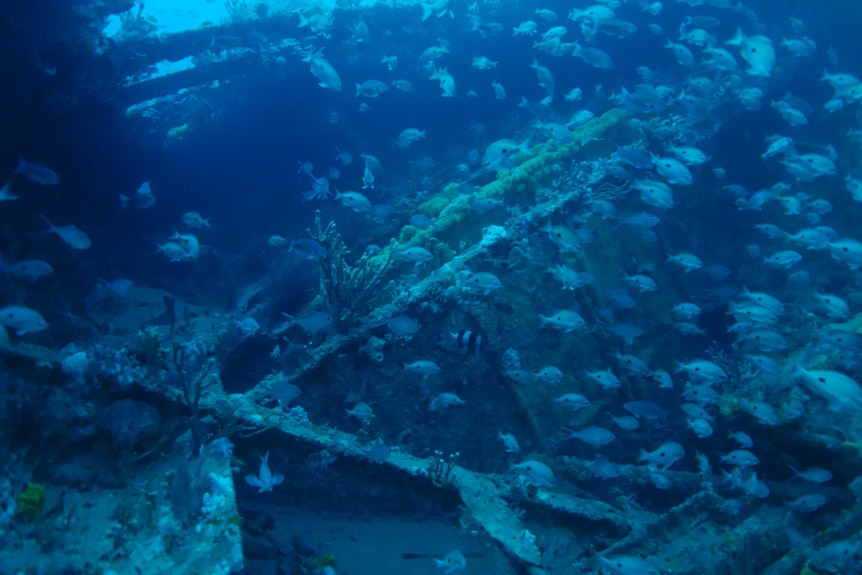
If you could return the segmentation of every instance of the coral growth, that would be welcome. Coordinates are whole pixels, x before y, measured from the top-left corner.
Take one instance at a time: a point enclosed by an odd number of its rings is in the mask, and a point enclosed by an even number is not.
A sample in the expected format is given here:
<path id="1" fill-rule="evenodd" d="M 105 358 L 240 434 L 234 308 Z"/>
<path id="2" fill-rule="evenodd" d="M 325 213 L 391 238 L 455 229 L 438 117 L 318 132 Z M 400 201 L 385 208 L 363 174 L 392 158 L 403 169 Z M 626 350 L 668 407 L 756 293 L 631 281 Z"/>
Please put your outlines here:
<path id="1" fill-rule="evenodd" d="M 34 520 L 40 516 L 43 510 L 47 500 L 47 492 L 45 487 L 41 484 L 28 482 L 24 490 L 16 500 L 16 515 L 30 521 Z"/>

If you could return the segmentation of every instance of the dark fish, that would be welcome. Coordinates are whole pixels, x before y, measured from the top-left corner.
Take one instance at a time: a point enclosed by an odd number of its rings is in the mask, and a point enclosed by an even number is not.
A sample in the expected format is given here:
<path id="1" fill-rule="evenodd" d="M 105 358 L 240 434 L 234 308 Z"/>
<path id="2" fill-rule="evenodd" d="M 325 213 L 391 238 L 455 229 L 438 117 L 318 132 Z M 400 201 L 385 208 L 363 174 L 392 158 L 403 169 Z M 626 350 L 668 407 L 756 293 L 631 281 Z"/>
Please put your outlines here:
<path id="1" fill-rule="evenodd" d="M 515 311 L 514 307 L 507 303 L 498 301 L 492 301 L 492 306 L 499 311 L 503 313 L 510 314 L 514 313 Z"/>
<path id="2" fill-rule="evenodd" d="M 410 218 L 410 224 L 415 227 L 421 230 L 427 229 L 431 225 L 432 221 L 429 217 L 423 214 L 416 214 Z"/>
<path id="3" fill-rule="evenodd" d="M 642 169 L 651 169 L 653 165 L 649 152 L 642 148 L 631 146 L 626 147 L 619 147 L 612 155 L 612 157 L 635 168 Z"/>
<path id="4" fill-rule="evenodd" d="M 386 460 L 391 452 L 391 447 L 385 444 L 378 444 L 365 452 L 366 457 L 371 461 L 375 463 L 381 463 Z"/>
<path id="5" fill-rule="evenodd" d="M 633 415 L 640 418 L 657 419 L 664 421 L 669 413 L 669 411 L 663 409 L 658 405 L 654 403 L 645 401 L 632 401 L 624 404 L 623 407 Z"/>
<path id="6" fill-rule="evenodd" d="M 285 381 L 279 381 L 269 389 L 269 395 L 279 402 L 280 405 L 287 408 L 291 402 L 301 395 L 301 389 L 295 385 L 292 384 Z"/>
<path id="7" fill-rule="evenodd" d="M 636 302 L 624 287 L 618 287 L 610 290 L 604 296 L 615 309 L 629 309 L 635 307 Z"/>
<path id="8" fill-rule="evenodd" d="M 484 340 L 481 334 L 468 330 L 461 330 L 457 333 L 451 333 L 452 337 L 456 340 L 458 346 L 472 353 L 481 351 L 481 348 Z"/>
<path id="9" fill-rule="evenodd" d="M 144 182 L 138 189 L 136 193 L 128 196 L 123 194 L 119 194 L 121 205 L 121 209 L 125 209 L 127 207 L 132 207 L 138 209 L 146 209 L 153 206 L 156 201 L 156 199 L 152 192 L 149 182 Z"/>
<path id="10" fill-rule="evenodd" d="M 313 259 L 323 257 L 326 253 L 325 248 L 318 242 L 309 238 L 300 238 L 292 240 L 288 252 L 295 251 L 305 256 L 309 259 Z"/>

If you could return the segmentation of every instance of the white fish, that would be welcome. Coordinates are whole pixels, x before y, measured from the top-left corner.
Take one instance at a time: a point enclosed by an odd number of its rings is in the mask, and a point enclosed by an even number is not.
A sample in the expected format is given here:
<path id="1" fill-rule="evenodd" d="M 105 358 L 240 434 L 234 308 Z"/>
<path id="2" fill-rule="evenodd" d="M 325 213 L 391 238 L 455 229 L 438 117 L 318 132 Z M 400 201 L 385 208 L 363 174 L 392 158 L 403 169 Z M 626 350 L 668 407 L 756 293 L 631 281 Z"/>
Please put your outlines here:
<path id="1" fill-rule="evenodd" d="M 687 428 L 692 430 L 698 438 L 706 438 L 712 436 L 714 431 L 713 428 L 707 420 L 698 418 L 696 419 L 687 419 Z"/>
<path id="2" fill-rule="evenodd" d="M 700 307 L 693 303 L 689 302 L 685 302 L 678 304 L 672 309 L 671 313 L 676 316 L 683 319 L 691 319 L 700 315 L 702 311 Z"/>
<path id="3" fill-rule="evenodd" d="M 401 79 L 397 79 L 392 81 L 392 86 L 399 90 L 403 92 L 408 93 L 413 91 L 413 87 L 412 83 L 407 80 Z"/>
<path id="4" fill-rule="evenodd" d="M 802 470 L 799 470 L 792 466 L 788 465 L 795 475 L 790 480 L 800 478 L 809 483 L 820 484 L 826 483 L 832 479 L 833 475 L 829 470 L 817 467 L 813 467 Z"/>
<path id="5" fill-rule="evenodd" d="M 692 146 L 668 146 L 667 151 L 674 155 L 677 159 L 687 165 L 701 165 L 709 161 L 710 157 L 700 149 Z"/>
<path id="6" fill-rule="evenodd" d="M 544 88 L 549 95 L 552 95 L 554 91 L 555 83 L 553 76 L 549 69 L 547 67 L 540 65 L 535 58 L 530 67 L 536 70 L 537 75 L 540 86 Z M 559 27 L 557 28 L 562 28 L 563 32 L 565 32 L 565 28 Z"/>
<path id="7" fill-rule="evenodd" d="M 613 442 L 616 438 L 613 432 L 607 429 L 599 427 L 588 427 L 578 431 L 562 428 L 569 433 L 568 438 L 572 438 L 577 439 L 595 448 L 603 446 Z"/>
<path id="8" fill-rule="evenodd" d="M 625 275 L 624 281 L 642 293 L 657 291 L 658 287 L 653 278 L 643 274 L 635 274 L 631 276 Z"/>
<path id="9" fill-rule="evenodd" d="M 862 410 L 862 389 L 856 381 L 841 372 L 828 370 L 806 370 L 801 367 L 797 366 L 795 374 L 812 391 L 830 403 L 830 409 L 835 410 L 846 408 L 856 411 Z"/>
<path id="10" fill-rule="evenodd" d="M 802 255 L 793 250 L 781 250 L 763 258 L 763 262 L 768 265 L 781 268 L 788 269 L 799 262 L 803 259 Z"/>
<path id="11" fill-rule="evenodd" d="M 657 157 L 652 154 L 652 160 L 657 172 L 671 184 L 682 185 L 691 185 L 693 181 L 692 174 L 684 164 L 675 158 L 665 157 Z"/>
<path id="12" fill-rule="evenodd" d="M 596 4 L 583 9 L 572 8 L 568 15 L 568 19 L 577 22 L 585 22 L 593 24 L 599 23 L 606 20 L 610 20 L 616 17 L 614 10 L 610 7 L 602 4 Z"/>
<path id="13" fill-rule="evenodd" d="M 628 415 L 616 416 L 610 412 L 606 412 L 611 418 L 614 423 L 623 430 L 630 431 L 637 430 L 640 426 L 640 420 L 632 416 Z"/>
<path id="14" fill-rule="evenodd" d="M 15 306 L 13 305 L 0 309 L 0 325 L 10 328 L 15 329 L 17 334 L 20 335 L 41 331 L 47 328 L 48 324 L 42 315 L 33 309 L 22 306 Z"/>
<path id="15" fill-rule="evenodd" d="M 513 36 L 517 36 L 522 35 L 531 36 L 537 33 L 538 24 L 531 20 L 523 22 L 513 29 L 514 31 Z"/>
<path id="16" fill-rule="evenodd" d="M 606 557 L 599 555 L 599 559 L 603 567 L 615 575 L 660 575 L 660 571 L 645 560 L 635 556 L 626 556 Z"/>
<path id="17" fill-rule="evenodd" d="M 533 484 L 540 487 L 554 486 L 555 481 L 555 477 L 551 469 L 543 463 L 533 460 L 527 460 L 513 466 L 508 473 L 516 472 L 520 475 L 528 477 Z"/>
<path id="18" fill-rule="evenodd" d="M 335 199 L 341 201 L 342 205 L 356 212 L 369 212 L 373 206 L 368 198 L 359 192 L 349 191 L 342 193 L 337 190 L 336 191 Z"/>
<path id="19" fill-rule="evenodd" d="M 777 315 L 781 315 L 784 311 L 784 305 L 778 298 L 762 292 L 751 292 L 745 285 L 741 295 L 753 303 L 769 310 Z"/>
<path id="20" fill-rule="evenodd" d="M 554 400 L 555 402 L 570 408 L 574 411 L 590 406 L 591 404 L 587 398 L 580 394 L 574 393 L 567 393 Z"/>
<path id="21" fill-rule="evenodd" d="M 701 63 L 704 65 L 719 71 L 729 72 L 734 71 L 738 68 L 738 64 L 734 56 L 728 51 L 722 48 L 716 47 L 704 49 L 704 53 L 712 57 L 712 59 Z"/>
<path id="22" fill-rule="evenodd" d="M 369 163 L 369 158 L 366 156 L 364 170 L 362 178 L 363 185 L 362 189 L 367 189 L 369 188 L 374 189 L 375 178 L 371 170 Z"/>
<path id="23" fill-rule="evenodd" d="M 459 285 L 463 288 L 473 291 L 480 292 L 486 295 L 503 287 L 502 282 L 493 274 L 489 272 L 478 272 L 471 273 L 466 277 L 459 281 Z"/>
<path id="24" fill-rule="evenodd" d="M 740 408 L 754 417 L 763 425 L 770 426 L 777 426 L 781 421 L 777 411 L 768 403 L 761 401 L 742 399 L 739 403 Z"/>
<path id="25" fill-rule="evenodd" d="M 491 85 L 494 91 L 495 99 L 500 100 L 505 100 L 507 96 L 506 91 L 502 84 L 498 83 L 499 82 L 494 81 Z"/>
<path id="26" fill-rule="evenodd" d="M 444 558 L 440 560 L 434 559 L 436 567 L 442 570 L 444 575 L 456 575 L 462 572 L 466 568 L 467 562 L 463 554 L 457 550 L 452 550 L 445 555 Z"/>
<path id="27" fill-rule="evenodd" d="M 839 91 L 860 84 L 860 80 L 851 74 L 841 72 L 833 74 L 826 70 L 825 69 L 820 79 L 820 80 L 828 83 L 837 91 Z"/>
<path id="28" fill-rule="evenodd" d="M 160 253 L 164 255 L 172 262 L 178 262 L 190 259 L 186 250 L 181 244 L 173 241 L 168 241 L 163 244 L 157 244 L 157 253 Z"/>
<path id="29" fill-rule="evenodd" d="M 187 212 L 182 215 L 181 220 L 186 227 L 191 228 L 211 227 L 209 218 L 204 218 L 197 212 Z"/>
<path id="30" fill-rule="evenodd" d="M 416 142 L 425 138 L 426 134 L 424 130 L 420 130 L 415 128 L 408 128 L 401 131 L 395 142 L 396 147 L 403 148 L 408 148 L 411 144 Z"/>
<path id="31" fill-rule="evenodd" d="M 566 102 L 575 101 L 580 101 L 582 98 L 582 90 L 579 88 L 574 88 L 568 92 L 564 97 Z"/>
<path id="32" fill-rule="evenodd" d="M 674 206 L 673 192 L 670 186 L 661 181 L 648 179 L 640 180 L 636 179 L 632 187 L 641 192 L 641 200 L 648 205 L 662 209 L 668 209 Z"/>
<path id="33" fill-rule="evenodd" d="M 355 405 L 350 409 L 344 409 L 348 416 L 356 417 L 361 423 L 366 424 L 374 417 L 372 408 L 367 403 L 361 402 Z"/>
<path id="34" fill-rule="evenodd" d="M 703 359 L 697 359 L 686 363 L 676 362 L 676 366 L 674 373 L 684 372 L 695 382 L 710 385 L 717 383 L 722 383 L 728 381 L 729 377 L 723 368 L 711 361 Z"/>
<path id="35" fill-rule="evenodd" d="M 399 60 L 397 56 L 388 56 L 388 57 L 384 55 L 382 58 L 380 63 L 385 64 L 389 71 L 393 71 L 397 68 Z"/>
<path id="36" fill-rule="evenodd" d="M 452 75 L 448 72 L 447 68 L 434 68 L 429 78 L 433 80 L 438 80 L 440 89 L 442 90 L 442 97 L 454 97 L 457 92 L 456 84 Z"/>
<path id="37" fill-rule="evenodd" d="M 477 56 L 472 59 L 472 66 L 480 70 L 484 70 L 486 71 L 496 67 L 498 63 L 497 61 L 493 61 L 486 57 L 482 56 Z"/>
<path id="38" fill-rule="evenodd" d="M 694 57 L 689 48 L 681 44 L 673 42 L 669 40 L 665 47 L 668 48 L 673 52 L 675 58 L 680 65 L 687 68 L 691 68 L 695 66 L 696 63 Z"/>
<path id="39" fill-rule="evenodd" d="M 600 386 L 606 389 L 616 388 L 621 386 L 621 382 L 615 374 L 609 370 L 590 372 L 585 370 L 586 375 Z"/>
<path id="40" fill-rule="evenodd" d="M 434 256 L 427 249 L 416 246 L 412 246 L 399 252 L 399 254 L 404 260 L 415 262 L 417 265 L 428 261 L 432 260 Z"/>
<path id="41" fill-rule="evenodd" d="M 583 318 L 576 312 L 572 310 L 558 310 L 549 316 L 545 316 L 538 314 L 541 320 L 540 329 L 548 324 L 555 329 L 568 333 L 583 328 L 586 324 Z"/>
<path id="42" fill-rule="evenodd" d="M 28 281 L 34 281 L 53 274 L 54 270 L 50 264 L 41 260 L 22 260 L 12 264 L 7 264 L 0 255 L 0 271 L 7 273 L 21 279 Z"/>
<path id="43" fill-rule="evenodd" d="M 42 233 L 54 233 L 73 249 L 83 250 L 91 247 L 91 240 L 85 233 L 75 226 L 71 224 L 57 227 L 49 220 L 45 216 L 40 214 L 40 218 L 45 222 L 49 229 Z"/>
<path id="44" fill-rule="evenodd" d="M 404 363 L 404 368 L 405 370 L 415 374 L 421 375 L 423 379 L 440 372 L 440 368 L 435 362 L 428 360 L 419 360 L 410 364 Z"/>
<path id="45" fill-rule="evenodd" d="M 693 254 L 681 252 L 677 254 L 668 254 L 666 261 L 678 266 L 682 268 L 686 272 L 700 269 L 703 267 L 703 263 L 700 258 Z"/>
<path id="46" fill-rule="evenodd" d="M 542 368 L 535 375 L 535 379 L 548 383 L 556 383 L 560 381 L 564 378 L 563 372 L 557 367 L 549 365 Z"/>
<path id="47" fill-rule="evenodd" d="M 633 355 L 628 355 L 617 352 L 614 356 L 626 371 L 633 374 L 644 375 L 648 374 L 652 371 L 646 362 L 638 357 Z"/>
<path id="48" fill-rule="evenodd" d="M 596 68 L 604 70 L 610 70 L 614 68 L 614 62 L 611 56 L 606 52 L 600 49 L 592 47 L 583 48 L 577 41 L 572 55 L 579 58 L 588 64 Z"/>
<path id="49" fill-rule="evenodd" d="M 448 392 L 439 394 L 433 398 L 429 405 L 429 411 L 440 411 L 453 406 L 462 405 L 467 403 L 454 393 Z"/>
<path id="50" fill-rule="evenodd" d="M 773 138 L 766 140 L 769 142 L 769 146 L 766 150 L 760 157 L 764 159 L 781 154 L 781 155 L 793 153 L 793 139 L 786 136 L 774 136 Z"/>
<path id="51" fill-rule="evenodd" d="M 850 311 L 848 303 L 843 299 L 835 295 L 827 294 L 815 293 L 815 296 L 823 310 L 830 319 L 842 321 L 850 318 Z"/>
<path id="52" fill-rule="evenodd" d="M 778 323 L 778 316 L 768 309 L 758 305 L 749 303 L 738 304 L 735 302 L 730 302 L 728 312 L 726 313 L 733 315 L 736 320 L 747 324 L 766 325 L 774 325 Z"/>
<path id="53" fill-rule="evenodd" d="M 756 455 L 749 451 L 744 449 L 735 449 L 720 458 L 721 463 L 726 463 L 730 465 L 734 465 L 740 467 L 753 467 L 760 463 Z"/>
<path id="54" fill-rule="evenodd" d="M 775 62 L 775 51 L 772 41 L 767 37 L 759 35 L 748 37 L 738 28 L 736 35 L 725 44 L 739 47 L 742 58 L 750 65 L 746 72 L 751 75 L 767 77 L 771 75 Z"/>
<path id="55" fill-rule="evenodd" d="M 550 240 L 557 246 L 561 253 L 578 253 L 580 250 L 580 240 L 576 232 L 570 228 L 564 225 L 560 225 L 552 226 L 549 221 L 547 225 L 543 230 L 547 233 Z"/>
<path id="56" fill-rule="evenodd" d="M 529 139 L 519 144 L 513 140 L 509 139 L 501 139 L 489 144 L 483 155 L 481 164 L 484 169 L 495 171 L 499 171 L 510 166 L 512 158 L 518 153 L 531 154 L 529 143 Z"/>
<path id="57" fill-rule="evenodd" d="M 649 377 L 658 383 L 658 387 L 662 389 L 673 389 L 674 385 L 671 375 L 665 370 L 654 370 L 649 373 Z"/>
<path id="58" fill-rule="evenodd" d="M 388 91 L 388 87 L 385 83 L 378 80 L 372 80 L 368 80 L 360 84 L 359 83 L 355 84 L 355 97 L 363 96 L 370 98 L 375 98 Z"/>
<path id="59" fill-rule="evenodd" d="M 831 257 L 836 260 L 846 264 L 852 270 L 862 269 L 862 242 L 849 238 L 834 241 L 829 243 L 828 247 Z"/>
<path id="60" fill-rule="evenodd" d="M 169 238 L 169 242 L 175 243 L 181 247 L 183 251 L 183 260 L 193 260 L 197 258 L 200 252 L 200 244 L 195 235 L 188 233 L 181 234 L 176 232 Z"/>
<path id="61" fill-rule="evenodd" d="M 794 38 L 790 39 L 782 38 L 780 45 L 788 50 L 798 57 L 811 57 L 816 51 L 816 43 L 809 38 L 805 37 L 806 38 Z"/>
<path id="62" fill-rule="evenodd" d="M 312 73 L 318 80 L 321 87 L 334 91 L 342 91 L 342 82 L 337 72 L 328 61 L 321 57 L 310 58 L 310 68 Z"/>
<path id="63" fill-rule="evenodd" d="M 661 469 L 667 469 L 675 463 L 683 458 L 685 454 L 685 450 L 679 443 L 673 442 L 668 442 L 651 452 L 641 450 L 638 462 L 645 462 L 649 465 L 655 466 Z"/>
<path id="64" fill-rule="evenodd" d="M 557 20 L 557 16 L 555 12 L 549 9 L 543 8 L 537 8 L 534 12 L 537 16 L 549 22 L 555 21 Z"/>
<path id="65" fill-rule="evenodd" d="M 506 453 L 516 453 L 520 451 L 520 447 L 517 441 L 513 434 L 509 433 L 505 433 L 498 430 L 498 439 L 503 443 L 504 447 Z"/>
<path id="66" fill-rule="evenodd" d="M 739 431 L 734 432 L 732 430 L 728 435 L 728 439 L 732 439 L 739 444 L 741 448 L 750 448 L 754 446 L 753 441 L 747 433 Z"/>

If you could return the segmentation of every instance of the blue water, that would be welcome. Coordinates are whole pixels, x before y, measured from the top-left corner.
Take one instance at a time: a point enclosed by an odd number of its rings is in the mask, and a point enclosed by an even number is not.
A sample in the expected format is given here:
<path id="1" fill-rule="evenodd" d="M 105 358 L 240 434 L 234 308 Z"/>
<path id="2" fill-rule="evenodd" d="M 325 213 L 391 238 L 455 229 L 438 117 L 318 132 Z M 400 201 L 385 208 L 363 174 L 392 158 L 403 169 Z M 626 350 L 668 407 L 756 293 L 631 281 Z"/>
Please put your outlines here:
<path id="1" fill-rule="evenodd" d="M 860 82 L 851 76 L 842 88 L 821 80 L 824 71 L 859 76 L 858 8 L 847 2 L 752 2 L 732 7 L 667 1 L 651 16 L 647 2 L 606 3 L 638 31 L 622 39 L 599 32 L 591 39 L 566 14 L 587 2 L 456 2 L 423 20 L 421 6 L 334 8 L 331 25 L 313 31 L 277 2 L 253 3 L 243 19 L 231 20 L 219 3 L 208 3 L 197 28 L 156 36 L 105 35 L 106 23 L 132 8 L 128 3 L 32 2 L 0 9 L 0 166 L 16 198 L 0 201 L 0 322 L 7 336 L 0 339 L 0 573 L 522 573 L 542 567 L 544 573 L 862 573 L 860 425 L 860 201 Z M 671 145 L 697 147 L 710 159 L 689 167 L 692 185 L 669 183 L 674 205 L 666 210 L 642 200 L 636 181 L 667 181 L 660 165 L 638 169 L 612 162 L 613 151 L 630 145 L 669 158 Z M 466 477 L 493 481 L 487 496 L 504 502 L 533 560 L 471 512 Z M 368 265 L 364 279 L 409 246 L 416 215 L 428 231 L 415 242 L 431 259 L 416 265 L 401 253 L 367 294 L 338 295 L 332 269 Z M 519 190 L 509 179 L 534 165 L 526 153 L 500 159 L 500 172 L 483 170 L 478 159 L 503 138 L 561 158 Z M 587 110 L 601 123 L 622 108 L 627 116 L 599 138 L 571 149 L 544 130 Z M 686 17 L 718 19 L 707 31 L 739 64 L 732 72 L 713 68 L 701 48 L 678 37 Z M 489 195 L 504 205 L 451 222 L 425 203 L 442 195 L 457 206 Z M 548 493 L 606 504 L 616 510 L 603 520 L 552 507 Z M 450 50 L 433 64 L 453 76 L 458 93 L 446 98 L 419 56 L 442 41 Z M 317 212 L 321 223 L 333 222 L 341 239 L 310 255 L 289 247 L 314 235 Z M 320 87 L 303 55 L 313 47 L 340 75 L 341 92 Z M 667 418 L 640 416 L 638 430 L 621 429 L 608 417 L 625 415 L 630 401 L 653 401 Z M 77 250 L 46 230 L 40 215 L 84 231 L 93 245 Z M 628 373 L 615 358 L 621 352 L 671 374 L 673 387 L 663 388 L 648 374 Z M 734 464 L 732 431 L 750 435 L 758 462 L 743 472 Z M 608 52 L 614 68 L 599 70 L 572 56 L 573 42 Z M 765 76 L 748 74 L 740 50 L 765 53 L 767 43 L 776 53 Z M 592 275 L 594 282 L 567 292 L 551 272 L 560 265 Z M 491 227 L 504 227 L 507 237 L 461 265 L 458 261 Z M 659 91 L 666 109 L 650 114 L 620 94 Z M 551 26 L 567 27 L 558 56 L 533 47 Z M 685 455 L 668 468 L 638 458 L 676 443 Z M 155 78 L 157 62 L 193 56 L 195 70 Z M 693 416 L 690 386 L 708 385 L 720 398 Z M 568 433 L 593 427 L 611 430 L 612 441 L 594 447 Z M 121 209 L 120 194 L 131 197 L 149 181 L 155 204 Z M 335 192 L 361 192 L 375 208 L 369 213 L 351 211 Z M 314 178 L 329 177 L 329 197 L 307 200 L 313 181 L 300 166 L 309 161 Z M 179 549 L 224 559 L 183 572 Z M 615 221 L 644 211 L 659 217 L 659 224 L 643 231 Z M 354 86 L 371 79 L 390 85 L 378 98 L 356 97 Z M 690 70 L 678 64 L 666 42 L 686 44 L 697 62 Z M 14 266 L 31 259 L 49 264 L 53 272 L 36 280 Z M 582 243 L 570 251 L 560 246 L 546 226 L 563 226 Z M 610 369 L 623 385 L 604 389 L 584 373 Z M 556 400 L 568 392 L 584 395 L 591 405 L 574 413 Z M 553 99 L 538 82 L 533 61 L 547 67 L 555 80 Z M 280 417 L 311 431 L 314 442 L 278 430 Z M 28 484 L 45 486 L 46 500 L 26 513 Z M 773 136 L 792 137 L 793 148 L 763 159 Z M 390 319 L 405 314 L 419 323 L 416 333 L 399 334 Z M 464 468 L 458 482 L 439 476 L 440 457 Z M 363 188 L 364 153 L 376 157 L 374 188 Z M 424 138 L 402 149 L 394 142 L 407 127 L 424 131 Z M 683 301 L 699 305 L 700 316 L 682 320 L 670 310 Z M 585 327 L 553 326 L 561 311 L 579 313 Z M 681 366 L 705 360 L 724 375 L 715 379 Z M 681 252 L 700 262 L 688 273 L 665 259 Z M 802 260 L 780 268 L 766 258 L 793 249 Z M 630 281 L 638 273 L 655 280 L 657 291 L 640 293 Z M 776 315 L 747 291 L 774 296 L 784 308 Z M 813 41 L 811 54 L 792 54 L 783 40 Z M 479 272 L 496 276 L 487 292 L 469 287 Z M 786 237 L 802 230 L 824 239 L 814 247 Z M 181 219 L 197 211 L 212 227 L 190 228 Z M 613 477 L 596 476 L 604 458 L 621 466 Z M 826 168 L 801 176 L 790 169 L 794 161 Z M 746 106 L 740 93 L 760 89 L 760 106 Z M 525 20 L 536 21 L 537 34 L 512 36 Z M 783 104 L 806 122 L 794 126 L 778 112 Z M 756 368 L 754 354 L 776 362 L 777 372 Z M 606 198 L 618 214 L 605 220 L 596 211 Z M 164 26 L 172 25 L 170 11 L 148 7 Z M 480 55 L 498 63 L 488 71 L 470 65 Z M 637 330 L 630 345 L 608 327 Z M 516 437 L 520 451 L 506 451 L 501 433 Z M 565 197 L 562 207 L 544 214 L 542 202 Z M 537 6 L 557 12 L 555 23 L 533 14 Z M 740 29 L 747 36 L 741 48 L 726 44 Z M 495 100 L 491 82 L 503 84 L 507 99 Z M 45 170 L 59 176 L 59 185 L 38 181 Z M 754 226 L 774 225 L 781 237 L 771 238 Z M 399 58 L 394 72 L 380 62 L 384 55 Z M 710 90 L 691 87 L 693 77 L 711 81 Z M 133 553 L 156 541 L 149 560 Z M 762 343 L 771 334 L 787 343 L 773 348 Z M 319 18 L 330 9 L 311 7 L 302 14 Z M 393 87 L 393 80 L 409 80 L 411 93 Z M 587 18 L 586 31 L 612 24 Z M 574 87 L 583 90 L 579 102 L 564 98 Z M 335 159 L 340 151 L 353 155 L 349 166 Z M 24 171 L 18 158 L 42 165 Z M 758 210 L 739 207 L 762 197 Z"/>

